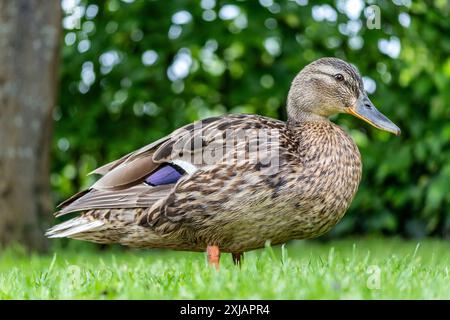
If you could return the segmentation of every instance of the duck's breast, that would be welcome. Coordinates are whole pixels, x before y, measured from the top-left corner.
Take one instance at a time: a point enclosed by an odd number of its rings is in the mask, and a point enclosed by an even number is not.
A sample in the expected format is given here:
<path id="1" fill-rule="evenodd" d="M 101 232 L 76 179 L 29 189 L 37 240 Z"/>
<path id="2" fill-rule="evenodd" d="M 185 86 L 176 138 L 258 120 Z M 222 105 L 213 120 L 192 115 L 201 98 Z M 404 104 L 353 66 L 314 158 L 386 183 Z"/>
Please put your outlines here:
<path id="1" fill-rule="evenodd" d="M 295 195 L 292 199 L 291 204 L 294 208 L 292 215 L 293 222 L 296 226 L 293 231 L 297 237 L 306 238 L 318 236 L 330 230 L 343 216 L 350 205 L 357 190 L 361 177 L 362 165 L 359 151 L 351 137 L 335 124 L 329 123 L 305 123 L 299 130 L 299 159 L 302 165 L 298 167 L 296 181 L 293 191 Z"/>

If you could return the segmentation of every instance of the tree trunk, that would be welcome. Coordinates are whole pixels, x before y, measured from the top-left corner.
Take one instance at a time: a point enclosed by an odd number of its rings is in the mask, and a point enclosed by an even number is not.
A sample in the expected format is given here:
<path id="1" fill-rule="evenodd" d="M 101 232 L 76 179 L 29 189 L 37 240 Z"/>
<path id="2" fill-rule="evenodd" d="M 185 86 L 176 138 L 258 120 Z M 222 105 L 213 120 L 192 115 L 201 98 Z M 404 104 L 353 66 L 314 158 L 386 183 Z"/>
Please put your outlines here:
<path id="1" fill-rule="evenodd" d="M 51 138 L 52 112 L 55 103 L 57 90 L 57 72 L 61 15 L 59 0 L 0 0 L 0 246 L 12 243 L 21 243 L 31 249 L 42 250 L 47 246 L 42 230 L 51 212 L 52 206 L 49 181 L 49 155 Z"/>

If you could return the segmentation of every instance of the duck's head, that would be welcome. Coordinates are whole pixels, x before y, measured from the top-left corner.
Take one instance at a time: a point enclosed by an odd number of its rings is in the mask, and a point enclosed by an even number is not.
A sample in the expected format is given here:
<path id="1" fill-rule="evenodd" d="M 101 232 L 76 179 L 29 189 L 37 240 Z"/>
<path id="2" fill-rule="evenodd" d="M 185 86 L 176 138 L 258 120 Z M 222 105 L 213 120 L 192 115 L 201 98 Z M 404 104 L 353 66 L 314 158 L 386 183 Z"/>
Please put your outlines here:
<path id="1" fill-rule="evenodd" d="M 289 119 L 298 122 L 309 120 L 319 120 L 338 113 L 349 113 L 367 122 L 377 128 L 399 135 L 401 131 L 396 125 L 380 112 L 375 107 L 368 97 L 364 89 L 363 82 L 357 70 L 350 64 L 342 60 L 335 58 L 321 58 L 307 65 L 295 78 L 292 83 L 288 96 L 287 106 Z"/>

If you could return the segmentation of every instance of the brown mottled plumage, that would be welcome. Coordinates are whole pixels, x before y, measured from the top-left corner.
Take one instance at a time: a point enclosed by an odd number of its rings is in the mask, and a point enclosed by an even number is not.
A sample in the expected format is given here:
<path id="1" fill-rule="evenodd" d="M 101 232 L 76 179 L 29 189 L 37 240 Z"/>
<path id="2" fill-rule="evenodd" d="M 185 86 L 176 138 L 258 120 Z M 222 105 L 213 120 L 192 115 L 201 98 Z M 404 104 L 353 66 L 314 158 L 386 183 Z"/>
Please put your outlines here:
<path id="1" fill-rule="evenodd" d="M 398 134 L 400 130 L 377 110 L 366 96 L 361 78 L 355 68 L 340 59 L 322 58 L 305 67 L 293 81 L 288 97 L 288 123 L 256 115 L 229 115 L 204 119 L 176 130 L 172 134 L 98 169 L 94 173 L 104 175 L 92 187 L 61 204 L 58 216 L 73 212 L 81 212 L 79 216 L 52 228 L 46 233 L 50 237 L 67 237 L 101 243 L 114 243 L 143 248 L 169 248 L 179 250 L 202 251 L 207 249 L 212 263 L 217 264 L 220 251 L 233 253 L 233 260 L 239 264 L 242 252 L 263 247 L 267 240 L 276 245 L 290 240 L 316 237 L 330 230 L 343 216 L 356 193 L 361 176 L 361 161 L 359 151 L 350 137 L 339 127 L 327 119 L 334 113 L 350 113 L 381 129 Z M 177 181 L 161 185 L 147 184 L 149 177 L 168 164 L 183 175 Z M 271 152 L 260 153 L 262 149 Z"/>

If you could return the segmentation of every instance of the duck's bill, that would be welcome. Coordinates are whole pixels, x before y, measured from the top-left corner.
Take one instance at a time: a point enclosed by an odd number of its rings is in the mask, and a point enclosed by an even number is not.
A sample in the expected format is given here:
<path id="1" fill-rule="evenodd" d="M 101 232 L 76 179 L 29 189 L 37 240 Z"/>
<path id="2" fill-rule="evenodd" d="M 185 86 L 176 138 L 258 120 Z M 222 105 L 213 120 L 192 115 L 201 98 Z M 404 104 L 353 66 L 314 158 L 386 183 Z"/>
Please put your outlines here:
<path id="1" fill-rule="evenodd" d="M 385 131 L 390 132 L 396 135 L 400 135 L 401 131 L 399 127 L 397 126 L 390 120 L 380 112 L 376 108 L 366 95 L 362 95 L 357 101 L 356 105 L 348 108 L 348 112 L 353 115 L 365 121 L 373 126 L 377 128 Z"/>

